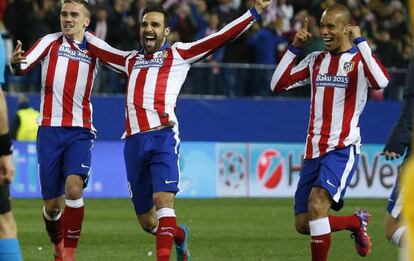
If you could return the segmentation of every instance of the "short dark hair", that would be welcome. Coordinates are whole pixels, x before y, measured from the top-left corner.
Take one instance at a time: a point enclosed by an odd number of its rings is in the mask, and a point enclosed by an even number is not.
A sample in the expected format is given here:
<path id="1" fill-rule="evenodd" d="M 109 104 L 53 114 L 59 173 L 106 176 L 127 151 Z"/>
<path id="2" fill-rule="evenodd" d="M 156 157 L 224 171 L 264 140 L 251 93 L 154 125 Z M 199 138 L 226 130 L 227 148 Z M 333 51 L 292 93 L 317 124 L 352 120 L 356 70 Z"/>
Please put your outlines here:
<path id="1" fill-rule="evenodd" d="M 89 0 L 63 0 L 62 5 L 66 3 L 75 3 L 83 5 L 86 8 L 88 16 L 90 16 L 91 13 L 89 8 L 88 1 Z"/>
<path id="2" fill-rule="evenodd" d="M 351 23 L 351 15 L 349 10 L 345 5 L 339 4 L 333 4 L 333 5 L 327 8 L 326 10 L 327 14 L 329 12 L 334 12 L 338 13 L 343 16 L 342 17 L 344 24 L 348 24 Z"/>
<path id="3" fill-rule="evenodd" d="M 150 12 L 158 12 L 163 14 L 164 18 L 164 23 L 165 27 L 168 27 L 170 22 L 170 16 L 168 12 L 160 5 L 149 5 L 143 10 L 142 17 L 144 17 L 144 15 Z"/>

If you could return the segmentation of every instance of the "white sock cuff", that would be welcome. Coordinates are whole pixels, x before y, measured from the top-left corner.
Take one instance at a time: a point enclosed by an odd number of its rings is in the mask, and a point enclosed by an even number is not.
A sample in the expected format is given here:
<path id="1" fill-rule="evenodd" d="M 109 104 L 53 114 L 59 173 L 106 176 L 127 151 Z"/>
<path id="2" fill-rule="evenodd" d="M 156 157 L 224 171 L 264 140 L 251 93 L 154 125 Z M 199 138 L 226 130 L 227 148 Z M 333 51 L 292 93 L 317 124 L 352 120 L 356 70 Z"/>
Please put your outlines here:
<path id="1" fill-rule="evenodd" d="M 331 232 L 331 229 L 328 216 L 324 218 L 317 219 L 315 220 L 309 221 L 310 235 L 313 236 L 318 236 L 328 234 Z"/>
<path id="2" fill-rule="evenodd" d="M 56 216 L 52 217 L 46 212 L 45 206 L 44 205 L 42 209 L 43 215 L 48 221 L 55 221 L 59 220 L 62 214 L 62 211 L 59 212 Z"/>
<path id="3" fill-rule="evenodd" d="M 170 208 L 162 208 L 156 211 L 156 215 L 158 220 L 161 218 L 166 217 L 176 217 L 174 209 Z"/>
<path id="4" fill-rule="evenodd" d="M 394 245 L 399 247 L 400 245 L 401 240 L 405 233 L 407 228 L 405 227 L 407 226 L 401 226 L 397 228 L 392 235 L 390 242 Z"/>
<path id="5" fill-rule="evenodd" d="M 157 231 L 158 227 L 158 224 L 160 223 L 157 223 L 156 227 L 151 230 L 150 233 L 155 235 Z"/>
<path id="6" fill-rule="evenodd" d="M 84 206 L 84 204 L 83 197 L 75 200 L 73 200 L 65 199 L 66 206 L 74 208 L 80 208 Z"/>

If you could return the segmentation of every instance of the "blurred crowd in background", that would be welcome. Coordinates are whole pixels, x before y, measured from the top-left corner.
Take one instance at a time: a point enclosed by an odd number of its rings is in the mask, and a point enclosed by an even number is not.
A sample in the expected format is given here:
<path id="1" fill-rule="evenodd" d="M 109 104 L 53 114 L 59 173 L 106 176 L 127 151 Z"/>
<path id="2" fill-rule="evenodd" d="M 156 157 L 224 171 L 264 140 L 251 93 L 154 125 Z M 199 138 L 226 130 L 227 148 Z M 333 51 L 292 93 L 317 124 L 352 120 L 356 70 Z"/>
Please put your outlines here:
<path id="1" fill-rule="evenodd" d="M 384 93 L 371 93 L 371 99 L 400 99 L 405 80 L 405 73 L 413 48 L 412 33 L 408 19 L 407 2 L 400 0 L 346 0 L 342 1 L 326 0 L 274 0 L 272 6 L 262 15 L 262 19 L 237 40 L 220 49 L 216 53 L 192 67 L 182 90 L 184 94 L 236 96 L 271 96 L 269 84 L 274 69 L 306 16 L 309 20 L 309 30 L 314 37 L 304 50 L 303 57 L 314 50 L 324 50 L 324 44 L 319 32 L 319 19 L 324 9 L 335 2 L 341 2 L 351 9 L 353 24 L 360 26 L 364 36 L 368 38 L 372 48 L 392 74 L 391 84 Z M 139 36 L 139 21 L 146 5 L 154 3 L 162 4 L 171 14 L 171 32 L 169 42 L 181 41 L 185 42 L 194 41 L 215 32 L 255 5 L 253 0 L 88 0 L 93 17 L 89 29 L 113 46 L 122 50 L 140 49 Z M 60 31 L 59 17 L 61 0 L 0 0 L 0 30 L 6 41 L 6 48 L 10 54 L 17 40 L 22 40 L 24 51 L 46 34 Z M 94 92 L 101 94 L 123 93 L 127 80 L 106 68 L 100 72 L 94 87 Z M 25 77 L 16 77 L 9 75 L 6 90 L 13 92 L 38 92 L 40 88 L 40 66 Z M 291 96 L 304 97 L 309 95 L 309 88 L 301 88 L 286 95 Z"/>

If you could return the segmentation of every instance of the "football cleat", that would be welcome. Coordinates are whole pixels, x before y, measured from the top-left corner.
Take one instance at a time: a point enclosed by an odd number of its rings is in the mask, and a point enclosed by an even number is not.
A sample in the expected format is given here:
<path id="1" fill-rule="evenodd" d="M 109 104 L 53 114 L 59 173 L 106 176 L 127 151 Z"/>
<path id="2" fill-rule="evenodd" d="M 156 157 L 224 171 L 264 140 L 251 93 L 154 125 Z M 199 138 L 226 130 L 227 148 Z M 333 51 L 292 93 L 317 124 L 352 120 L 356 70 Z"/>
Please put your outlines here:
<path id="1" fill-rule="evenodd" d="M 181 244 L 176 243 L 176 249 L 177 261 L 191 261 L 191 259 L 190 252 L 188 248 L 189 232 L 189 228 L 185 225 L 180 225 L 181 229 L 183 229 L 185 234 L 185 237 L 183 243 Z"/>
<path id="2" fill-rule="evenodd" d="M 370 215 L 367 211 L 362 210 L 358 210 L 354 215 L 360 220 L 361 224 L 360 228 L 351 234 L 351 238 L 353 238 L 355 242 L 355 246 L 358 254 L 363 257 L 368 255 L 371 251 L 372 244 L 371 239 L 367 232 L 367 229 L 369 221 Z"/>

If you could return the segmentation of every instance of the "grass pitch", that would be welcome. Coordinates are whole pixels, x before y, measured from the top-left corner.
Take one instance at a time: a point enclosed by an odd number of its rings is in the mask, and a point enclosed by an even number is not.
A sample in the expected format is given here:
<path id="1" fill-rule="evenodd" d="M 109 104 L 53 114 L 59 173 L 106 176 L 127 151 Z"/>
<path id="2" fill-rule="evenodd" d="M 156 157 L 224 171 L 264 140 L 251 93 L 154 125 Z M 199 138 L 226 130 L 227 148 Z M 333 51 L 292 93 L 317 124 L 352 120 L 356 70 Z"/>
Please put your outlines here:
<path id="1" fill-rule="evenodd" d="M 294 229 L 292 199 L 177 199 L 176 204 L 176 213 L 178 217 L 178 223 L 186 223 L 190 228 L 190 248 L 193 261 L 261 261 L 310 260 L 309 237 L 297 234 Z M 128 199 L 86 199 L 85 218 L 77 256 L 77 261 L 100 261 L 155 260 L 155 238 L 141 230 L 135 217 L 132 205 Z M 360 258 L 355 251 L 354 243 L 348 231 L 333 233 L 329 259 L 337 261 L 342 260 L 368 260 L 383 261 L 398 260 L 398 250 L 386 241 L 383 230 L 386 200 L 361 200 L 347 199 L 345 208 L 339 213 L 343 215 L 352 213 L 360 207 L 369 210 L 373 216 L 368 230 L 373 239 L 373 251 L 368 257 Z M 13 199 L 13 208 L 18 225 L 20 241 L 24 260 L 31 261 L 39 261 L 52 260 L 52 249 L 44 228 L 41 211 L 42 200 L 31 200 Z M 171 259 L 175 261 L 175 249 Z"/>

